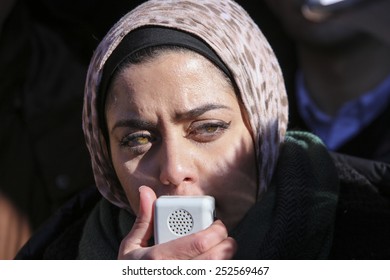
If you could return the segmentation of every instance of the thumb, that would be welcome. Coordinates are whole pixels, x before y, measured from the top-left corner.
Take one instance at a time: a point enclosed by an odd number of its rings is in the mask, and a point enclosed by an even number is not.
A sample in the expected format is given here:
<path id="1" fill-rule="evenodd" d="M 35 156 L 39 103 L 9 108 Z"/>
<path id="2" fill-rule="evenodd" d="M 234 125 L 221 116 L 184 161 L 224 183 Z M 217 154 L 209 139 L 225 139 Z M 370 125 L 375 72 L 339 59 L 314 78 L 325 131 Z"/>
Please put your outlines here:
<path id="1" fill-rule="evenodd" d="M 153 204 L 156 199 L 156 195 L 150 187 L 144 186 L 139 187 L 140 196 L 139 211 L 135 222 L 129 234 L 125 238 L 122 242 L 121 246 L 125 254 L 139 248 L 148 246 L 148 241 L 151 237 L 153 232 Z"/>

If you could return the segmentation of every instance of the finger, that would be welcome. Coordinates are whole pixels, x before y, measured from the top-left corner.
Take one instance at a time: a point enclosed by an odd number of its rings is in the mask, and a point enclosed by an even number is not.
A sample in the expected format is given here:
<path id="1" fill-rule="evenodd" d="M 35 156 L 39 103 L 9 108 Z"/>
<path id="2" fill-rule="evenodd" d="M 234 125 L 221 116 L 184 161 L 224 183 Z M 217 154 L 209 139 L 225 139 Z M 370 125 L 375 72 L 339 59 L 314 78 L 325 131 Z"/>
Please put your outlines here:
<path id="1" fill-rule="evenodd" d="M 217 220 L 211 226 L 206 229 L 199 232 L 170 241 L 166 243 L 160 244 L 160 248 L 164 255 L 160 257 L 170 259 L 192 259 L 197 257 L 205 253 L 212 248 L 216 246 L 228 238 L 228 234 L 227 230 L 225 226 L 221 221 Z"/>
<path id="2" fill-rule="evenodd" d="M 151 237 L 153 232 L 153 205 L 156 198 L 154 191 L 150 188 L 146 186 L 141 186 L 139 189 L 140 194 L 140 198 L 139 211 L 135 222 L 130 232 L 124 239 L 121 244 L 121 250 L 125 254 L 129 252 L 142 247 L 146 247 L 148 245 L 148 241 Z"/>
<path id="3" fill-rule="evenodd" d="M 237 250 L 237 244 L 236 242 L 233 238 L 229 237 L 227 238 L 217 245 L 210 249 L 206 252 L 192 259 L 197 260 L 227 260 L 232 259 Z"/>

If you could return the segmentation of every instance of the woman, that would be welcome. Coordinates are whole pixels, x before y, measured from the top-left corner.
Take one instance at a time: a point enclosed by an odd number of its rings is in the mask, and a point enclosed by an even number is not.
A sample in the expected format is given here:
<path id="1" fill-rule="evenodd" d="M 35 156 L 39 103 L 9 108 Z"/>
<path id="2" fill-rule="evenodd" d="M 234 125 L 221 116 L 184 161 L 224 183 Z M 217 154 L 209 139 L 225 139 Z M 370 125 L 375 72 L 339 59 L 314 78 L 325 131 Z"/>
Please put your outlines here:
<path id="1" fill-rule="evenodd" d="M 257 27 L 242 8 L 232 1 L 208 1 L 201 4 L 194 1 L 150 1 L 140 6 L 124 17 L 110 31 L 98 48 L 90 65 L 86 91 L 84 114 L 84 127 L 88 146 L 92 155 L 96 181 L 100 191 L 110 202 L 137 215 L 133 230 L 122 240 L 118 258 L 232 258 L 236 253 L 237 243 L 227 232 L 236 230 L 237 239 L 247 234 L 240 232 L 246 225 L 237 226 L 257 200 L 261 206 L 267 188 L 270 184 L 279 153 L 280 145 L 284 145 L 288 106 L 282 76 L 276 59 L 266 40 Z M 217 221 L 205 231 L 164 244 L 148 247 L 148 243 L 152 235 L 152 205 L 156 196 L 167 195 L 213 195 L 216 200 Z M 323 192 L 330 193 L 324 203 L 330 204 L 326 212 L 331 217 L 334 210 L 337 185 L 333 169 L 329 168 L 331 187 Z M 314 137 L 307 137 L 314 149 L 323 149 Z M 305 140 L 306 135 L 300 135 L 301 140 L 290 139 L 295 144 Z M 324 149 L 322 162 L 330 164 Z"/>
<path id="2" fill-rule="evenodd" d="M 152 1 L 143 4 L 126 15 L 110 30 L 97 49 L 91 61 L 86 84 L 83 124 L 87 145 L 90 151 L 97 186 L 104 199 L 100 200 L 86 218 L 77 219 L 67 231 L 44 245 L 43 258 L 112 259 L 302 259 L 328 258 L 331 253 L 339 185 L 335 166 L 329 154 L 317 137 L 303 132 L 286 132 L 288 106 L 282 75 L 274 54 L 261 32 L 244 10 L 232 0 L 182 1 Z M 160 195 L 210 195 L 215 198 L 217 218 L 211 226 L 197 233 L 156 245 L 153 241 L 153 203 Z M 62 249 L 72 251 L 63 254 Z"/>

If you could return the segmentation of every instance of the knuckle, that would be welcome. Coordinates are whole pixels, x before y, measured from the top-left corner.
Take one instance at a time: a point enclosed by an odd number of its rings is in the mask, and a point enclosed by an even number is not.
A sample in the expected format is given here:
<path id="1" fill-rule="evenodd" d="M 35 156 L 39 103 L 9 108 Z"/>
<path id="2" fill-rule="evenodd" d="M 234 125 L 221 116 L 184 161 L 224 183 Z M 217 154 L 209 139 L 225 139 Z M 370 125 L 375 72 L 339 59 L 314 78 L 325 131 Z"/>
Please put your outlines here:
<path id="1" fill-rule="evenodd" d="M 208 243 L 208 238 L 204 237 L 203 238 L 200 236 L 196 236 L 196 237 L 192 243 L 191 246 L 191 251 L 195 253 L 196 254 L 201 254 L 207 251 L 209 246 Z"/>
<path id="2" fill-rule="evenodd" d="M 220 235 L 226 237 L 228 236 L 228 232 L 226 227 L 225 226 L 221 221 L 218 220 L 212 225 L 215 231 Z"/>

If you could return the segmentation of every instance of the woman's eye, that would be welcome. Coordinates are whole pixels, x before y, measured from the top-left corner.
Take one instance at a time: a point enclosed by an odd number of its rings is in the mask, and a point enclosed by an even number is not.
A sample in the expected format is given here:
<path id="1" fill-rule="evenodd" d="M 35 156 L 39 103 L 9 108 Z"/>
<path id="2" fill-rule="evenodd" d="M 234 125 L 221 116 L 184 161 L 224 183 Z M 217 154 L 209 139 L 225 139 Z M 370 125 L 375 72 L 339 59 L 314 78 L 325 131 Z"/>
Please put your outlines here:
<path id="1" fill-rule="evenodd" d="M 210 122 L 210 121 L 205 122 L 201 121 L 203 122 L 195 122 L 197 123 L 191 125 L 189 129 L 189 137 L 197 141 L 204 142 L 210 141 L 214 140 L 227 129 L 229 128 L 230 124 L 230 122 L 228 123 L 221 121 Z"/>
<path id="2" fill-rule="evenodd" d="M 218 126 L 212 125 L 211 126 L 207 126 L 204 128 L 207 133 L 211 133 L 216 132 L 219 128 Z"/>
<path id="3" fill-rule="evenodd" d="M 121 140 L 120 145 L 122 146 L 131 147 L 129 148 L 136 147 L 146 145 L 154 141 L 154 137 L 153 139 L 152 135 L 143 133 L 135 133 L 126 136 Z"/>

